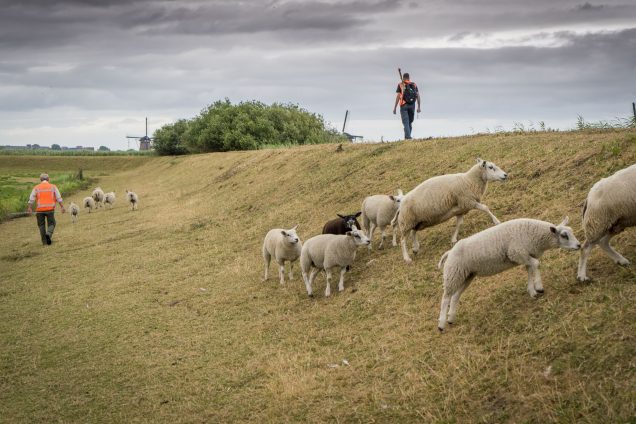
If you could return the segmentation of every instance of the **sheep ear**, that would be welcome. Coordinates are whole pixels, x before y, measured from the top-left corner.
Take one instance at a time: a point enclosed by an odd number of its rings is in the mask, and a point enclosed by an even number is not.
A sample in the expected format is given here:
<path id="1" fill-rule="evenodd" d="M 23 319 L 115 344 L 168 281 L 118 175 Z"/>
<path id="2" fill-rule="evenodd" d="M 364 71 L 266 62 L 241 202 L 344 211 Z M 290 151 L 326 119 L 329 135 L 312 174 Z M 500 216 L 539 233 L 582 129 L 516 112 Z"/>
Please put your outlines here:
<path id="1" fill-rule="evenodd" d="M 284 230 L 282 230 L 281 233 L 283 236 L 287 236 L 288 235 L 286 231 Z"/>
<path id="2" fill-rule="evenodd" d="M 345 217 L 343 215 L 339 214 L 337 214 L 337 216 L 343 219 L 345 219 Z"/>
<path id="3" fill-rule="evenodd" d="M 559 226 L 567 226 L 569 222 L 569 218 L 570 217 L 566 216 L 565 217 L 561 223 L 560 222 Z"/>
<path id="4" fill-rule="evenodd" d="M 476 163 L 480 164 L 482 161 L 482 159 L 478 157 L 476 159 Z"/>
<path id="5" fill-rule="evenodd" d="M 392 201 L 395 201 L 396 200 L 395 196 L 391 195 L 389 195 L 389 196 Z"/>
<path id="6" fill-rule="evenodd" d="M 557 229 L 553 226 L 550 226 L 550 231 L 555 234 L 557 233 Z"/>
<path id="7" fill-rule="evenodd" d="M 352 231 L 348 231 L 344 234 L 347 236 L 352 237 L 353 235 Z"/>
<path id="8" fill-rule="evenodd" d="M 487 163 L 485 160 L 483 160 L 481 166 L 483 168 L 485 168 Z"/>
<path id="9" fill-rule="evenodd" d="M 299 225 L 297 224 L 291 229 L 295 231 L 295 229 L 296 231 Z"/>
<path id="10" fill-rule="evenodd" d="M 355 215 L 356 218 L 360 216 L 362 212 L 357 212 Z"/>

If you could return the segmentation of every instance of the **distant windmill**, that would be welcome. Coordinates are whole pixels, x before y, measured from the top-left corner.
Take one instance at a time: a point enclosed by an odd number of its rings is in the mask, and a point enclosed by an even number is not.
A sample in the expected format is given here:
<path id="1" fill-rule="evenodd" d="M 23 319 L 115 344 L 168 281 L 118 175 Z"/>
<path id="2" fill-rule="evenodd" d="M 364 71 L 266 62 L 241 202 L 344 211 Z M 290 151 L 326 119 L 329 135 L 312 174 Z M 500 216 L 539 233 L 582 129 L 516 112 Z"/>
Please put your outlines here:
<path id="1" fill-rule="evenodd" d="M 345 115 L 342 132 L 351 142 L 359 141 L 363 141 L 363 136 L 355 135 L 350 134 L 346 132 L 346 128 L 348 121 L 349 115 L 349 111 L 347 110 L 345 114 Z"/>
<path id="2" fill-rule="evenodd" d="M 141 136 L 126 136 L 126 138 L 131 139 L 136 139 L 138 140 L 138 144 L 139 150 L 150 150 L 152 146 L 152 142 L 153 138 L 148 137 L 148 119 L 146 116 L 145 121 L 145 135 L 140 137 Z"/>

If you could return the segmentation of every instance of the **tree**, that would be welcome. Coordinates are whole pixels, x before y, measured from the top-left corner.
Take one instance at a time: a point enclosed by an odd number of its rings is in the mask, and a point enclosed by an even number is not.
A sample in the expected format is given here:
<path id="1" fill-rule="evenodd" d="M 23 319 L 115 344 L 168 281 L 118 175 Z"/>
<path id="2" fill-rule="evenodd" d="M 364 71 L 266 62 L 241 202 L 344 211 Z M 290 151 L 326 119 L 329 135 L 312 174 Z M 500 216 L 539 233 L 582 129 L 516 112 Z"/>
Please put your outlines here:
<path id="1" fill-rule="evenodd" d="M 58 144 L 52 144 L 51 149 L 54 150 L 61 150 L 61 146 Z"/>
<path id="2" fill-rule="evenodd" d="M 103 146 L 103 145 L 99 147 L 98 151 L 104 151 L 106 152 L 111 150 L 106 146 Z"/>

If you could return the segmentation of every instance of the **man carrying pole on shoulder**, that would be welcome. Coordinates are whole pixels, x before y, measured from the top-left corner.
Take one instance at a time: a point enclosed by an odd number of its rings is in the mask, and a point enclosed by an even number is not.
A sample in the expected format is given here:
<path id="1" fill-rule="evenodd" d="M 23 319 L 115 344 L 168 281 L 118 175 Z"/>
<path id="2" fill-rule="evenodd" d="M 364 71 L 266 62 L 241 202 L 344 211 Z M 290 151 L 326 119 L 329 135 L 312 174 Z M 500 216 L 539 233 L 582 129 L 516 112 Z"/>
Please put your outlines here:
<path id="1" fill-rule="evenodd" d="M 27 212 L 32 215 L 32 204 L 37 201 L 36 206 L 36 216 L 38 225 L 40 232 L 42 243 L 48 245 L 52 245 L 52 237 L 56 223 L 54 215 L 56 204 L 59 203 L 63 214 L 65 210 L 62 200 L 63 200 L 57 187 L 49 182 L 49 178 L 48 174 L 44 173 L 40 175 L 40 184 L 36 185 L 32 191 L 28 203 Z"/>
<path id="2" fill-rule="evenodd" d="M 404 139 L 412 139 L 412 125 L 415 115 L 415 103 L 417 100 L 417 113 L 420 113 L 421 109 L 421 102 L 418 88 L 416 84 L 410 80 L 409 72 L 402 75 L 401 69 L 398 68 L 401 80 L 396 90 L 396 98 L 393 111 L 395 115 L 398 104 L 400 105 L 400 113 L 402 122 L 404 129 Z"/>

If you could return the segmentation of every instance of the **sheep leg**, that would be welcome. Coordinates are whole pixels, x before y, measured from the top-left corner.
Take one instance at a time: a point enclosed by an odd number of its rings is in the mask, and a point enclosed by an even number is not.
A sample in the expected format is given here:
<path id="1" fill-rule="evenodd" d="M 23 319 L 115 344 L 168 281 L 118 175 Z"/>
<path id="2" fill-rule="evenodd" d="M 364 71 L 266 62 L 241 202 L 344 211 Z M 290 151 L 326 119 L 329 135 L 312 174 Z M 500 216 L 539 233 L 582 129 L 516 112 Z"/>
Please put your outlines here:
<path id="1" fill-rule="evenodd" d="M 417 234 L 416 230 L 411 230 L 412 242 L 412 250 L 414 255 L 418 253 L 420 248 L 420 244 L 417 238 Z"/>
<path id="2" fill-rule="evenodd" d="M 395 247 L 397 246 L 397 239 L 396 241 L 397 233 L 397 223 L 392 225 L 392 236 L 393 234 L 392 242 L 392 246 Z"/>
<path id="3" fill-rule="evenodd" d="M 586 240 L 583 245 L 581 249 L 577 275 L 577 279 L 581 282 L 585 282 L 591 280 L 586 276 L 587 261 L 591 252 L 591 251 L 596 243 L 594 242 L 592 243 Z"/>
<path id="4" fill-rule="evenodd" d="M 386 226 L 382 227 L 380 227 L 381 235 L 381 241 L 379 247 L 379 249 L 382 249 L 384 247 L 384 243 L 386 238 Z"/>
<path id="5" fill-rule="evenodd" d="M 475 208 L 487 214 L 488 214 L 494 224 L 496 225 L 500 224 L 500 221 L 494 216 L 486 205 L 480 203 L 476 203 Z"/>
<path id="6" fill-rule="evenodd" d="M 347 267 L 342 267 L 340 271 L 340 277 L 338 289 L 340 293 L 341 292 L 344 290 L 344 278 L 345 274 L 347 271 Z"/>
<path id="7" fill-rule="evenodd" d="M 277 259 L 277 262 L 279 266 L 279 274 L 280 284 L 283 285 L 284 285 L 284 275 L 285 271 L 284 264 L 284 260 L 278 261 Z"/>
<path id="8" fill-rule="evenodd" d="M 408 253 L 406 234 L 402 231 L 401 238 L 401 246 L 403 257 L 406 263 L 411 263 L 412 261 Z M 409 231 L 414 232 L 414 229 Z"/>
<path id="9" fill-rule="evenodd" d="M 308 296 L 313 297 L 312 286 L 315 279 L 319 271 L 317 268 L 313 268 L 309 276 L 307 276 L 307 274 L 303 272 L 303 278 L 305 283 Z"/>
<path id="10" fill-rule="evenodd" d="M 326 282 L 325 297 L 329 297 L 331 295 L 331 291 L 330 287 L 332 276 L 332 270 L 333 269 L 329 268 L 325 270 L 326 274 Z"/>
<path id="11" fill-rule="evenodd" d="M 368 250 L 372 250 L 373 235 L 375 231 L 376 227 L 376 225 L 374 222 L 370 222 L 368 228 L 368 237 L 371 241 L 371 242 L 368 246 Z"/>
<path id="12" fill-rule="evenodd" d="M 293 262 L 291 261 L 289 261 L 289 279 L 290 281 L 293 280 Z"/>
<path id="13" fill-rule="evenodd" d="M 459 229 L 461 225 L 463 222 L 464 216 L 462 215 L 457 215 L 456 218 L 456 227 L 454 232 L 451 238 L 451 243 L 453 244 L 457 243 L 458 233 L 459 235 Z"/>
<path id="14" fill-rule="evenodd" d="M 598 243 L 601 248 L 613 261 L 619 265 L 624 266 L 628 266 L 630 263 L 630 261 L 624 257 L 610 246 L 609 242 L 613 235 L 611 234 L 607 234 L 602 238 L 600 239 Z"/>
<path id="15" fill-rule="evenodd" d="M 474 278 L 474 275 L 470 275 L 463 283 L 457 291 L 456 293 L 451 296 L 450 304 L 450 308 L 447 320 L 448 324 L 453 324 L 455 321 L 458 303 L 461 296 L 465 290 L 470 284 Z"/>
<path id="16" fill-rule="evenodd" d="M 263 281 L 266 281 L 268 278 L 268 273 L 271 259 L 271 255 L 265 250 L 263 250 L 263 256 L 265 263 L 265 271 Z"/>
<path id="17" fill-rule="evenodd" d="M 526 264 L 526 268 L 528 272 L 527 290 L 530 296 L 534 299 L 537 295 L 537 292 L 543 293 L 543 288 L 539 271 L 539 260 L 532 257 L 528 257 Z M 537 290 L 536 287 L 540 287 L 540 290 Z"/>

